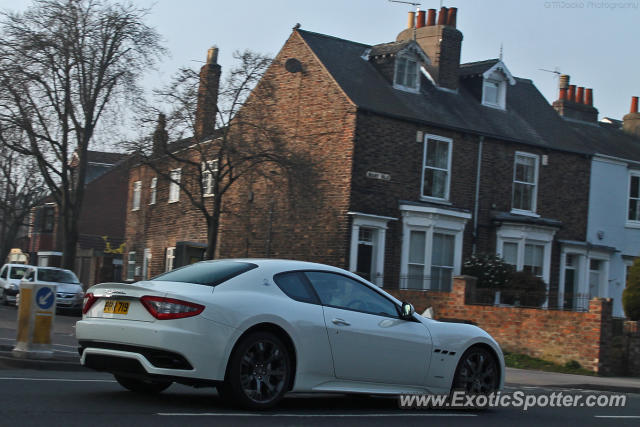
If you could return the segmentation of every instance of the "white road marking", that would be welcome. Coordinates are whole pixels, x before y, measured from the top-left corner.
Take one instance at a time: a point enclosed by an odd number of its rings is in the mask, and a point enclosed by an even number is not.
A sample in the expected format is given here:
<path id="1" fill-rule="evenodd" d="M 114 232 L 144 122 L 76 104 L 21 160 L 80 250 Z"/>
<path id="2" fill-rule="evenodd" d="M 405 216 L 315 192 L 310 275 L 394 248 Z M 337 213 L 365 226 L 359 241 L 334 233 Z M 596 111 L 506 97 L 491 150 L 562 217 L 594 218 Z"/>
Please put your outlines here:
<path id="1" fill-rule="evenodd" d="M 75 346 L 71 345 L 57 344 L 53 343 L 55 344 L 52 344 L 52 346 L 58 346 L 72 348 L 77 349 L 78 347 L 76 344 Z"/>
<path id="2" fill-rule="evenodd" d="M 157 413 L 157 415 L 164 416 L 206 416 L 237 417 L 241 416 L 250 417 L 289 417 L 312 418 L 345 418 L 368 417 L 474 417 L 478 416 L 477 414 L 449 413 L 393 413 L 351 414 L 267 414 L 245 413 L 240 412 L 236 413 Z"/>
<path id="3" fill-rule="evenodd" d="M 0 377 L 0 381 L 7 380 L 35 381 L 47 381 L 70 382 L 96 382 L 113 383 L 117 382 L 114 380 L 92 379 L 75 379 L 53 378 L 38 378 L 16 377 Z"/>
<path id="4" fill-rule="evenodd" d="M 640 419 L 640 415 L 632 415 L 626 416 L 618 415 L 620 416 L 612 415 L 596 415 L 595 418 L 599 418 L 616 419 Z"/>

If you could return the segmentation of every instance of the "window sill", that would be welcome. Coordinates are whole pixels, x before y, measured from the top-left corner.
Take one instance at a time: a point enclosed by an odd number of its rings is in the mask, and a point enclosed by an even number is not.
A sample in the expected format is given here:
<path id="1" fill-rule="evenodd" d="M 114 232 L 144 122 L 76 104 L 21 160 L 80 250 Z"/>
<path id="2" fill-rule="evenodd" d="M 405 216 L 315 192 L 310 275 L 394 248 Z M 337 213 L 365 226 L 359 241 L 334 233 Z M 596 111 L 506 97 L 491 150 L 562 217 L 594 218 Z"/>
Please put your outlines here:
<path id="1" fill-rule="evenodd" d="M 153 203 L 149 203 L 149 206 L 152 206 L 156 204 L 154 201 Z"/>
<path id="2" fill-rule="evenodd" d="M 208 198 L 214 197 L 214 194 L 212 193 L 206 193 L 208 194 L 204 194 L 203 197 Z"/>
<path id="3" fill-rule="evenodd" d="M 483 106 L 495 109 L 502 110 L 506 110 L 506 108 L 505 107 L 498 104 L 489 103 L 483 102 L 482 104 Z"/>
<path id="4" fill-rule="evenodd" d="M 515 209 L 511 209 L 510 213 L 513 214 L 527 216 L 536 218 L 540 218 L 540 215 L 535 213 L 535 212 L 523 210 Z"/>
<path id="5" fill-rule="evenodd" d="M 393 87 L 396 89 L 407 92 L 411 93 L 418 94 L 420 93 L 419 88 L 412 88 L 408 87 L 395 83 L 394 82 Z"/>
<path id="6" fill-rule="evenodd" d="M 625 224 L 625 228 L 627 228 L 640 229 L 640 222 L 631 221 L 627 221 Z"/>
<path id="7" fill-rule="evenodd" d="M 452 203 L 445 199 L 428 197 L 426 196 L 421 196 L 420 199 L 422 201 L 428 202 L 445 205 L 448 206 L 452 206 Z"/>
<path id="8" fill-rule="evenodd" d="M 141 209 L 139 208 L 132 208 L 131 211 L 138 211 Z"/>
<path id="9" fill-rule="evenodd" d="M 168 203 L 171 204 L 179 202 L 179 198 L 178 200 L 169 200 Z"/>

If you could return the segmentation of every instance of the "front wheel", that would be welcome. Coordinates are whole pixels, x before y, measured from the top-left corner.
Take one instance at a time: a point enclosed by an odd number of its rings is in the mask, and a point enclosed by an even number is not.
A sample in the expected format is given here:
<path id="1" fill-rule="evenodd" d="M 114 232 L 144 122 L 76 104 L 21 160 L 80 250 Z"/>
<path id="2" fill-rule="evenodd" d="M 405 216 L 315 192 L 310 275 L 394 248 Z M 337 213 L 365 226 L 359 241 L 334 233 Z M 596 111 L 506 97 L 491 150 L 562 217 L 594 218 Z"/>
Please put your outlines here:
<path id="1" fill-rule="evenodd" d="M 487 350 L 481 347 L 471 347 L 461 357 L 455 373 L 451 392 L 460 391 L 470 395 L 487 395 L 497 390 L 499 386 L 499 374 L 498 364 L 495 357 Z"/>
<path id="2" fill-rule="evenodd" d="M 129 390 L 135 392 L 149 394 L 154 394 L 159 393 L 163 391 L 169 387 L 173 383 L 170 381 L 142 380 L 143 379 L 132 378 L 115 374 L 114 375 L 115 379 L 120 385 Z"/>
<path id="3" fill-rule="evenodd" d="M 288 390 L 292 372 L 292 356 L 281 339 L 269 332 L 256 332 L 245 336 L 238 345 L 231 358 L 229 368 L 222 391 L 221 396 L 228 398 L 246 408 L 257 410 L 269 409 L 277 404 Z"/>

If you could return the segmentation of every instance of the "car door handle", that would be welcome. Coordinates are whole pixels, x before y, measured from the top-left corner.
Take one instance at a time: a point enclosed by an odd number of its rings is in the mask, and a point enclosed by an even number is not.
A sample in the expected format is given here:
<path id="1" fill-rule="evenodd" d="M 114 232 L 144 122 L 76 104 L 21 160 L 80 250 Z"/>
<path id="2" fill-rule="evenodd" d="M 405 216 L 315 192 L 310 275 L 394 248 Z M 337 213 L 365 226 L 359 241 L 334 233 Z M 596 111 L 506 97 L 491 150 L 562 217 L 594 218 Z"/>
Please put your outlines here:
<path id="1" fill-rule="evenodd" d="M 338 318 L 334 318 L 333 320 L 332 318 L 332 323 L 337 324 L 335 325 L 350 326 L 350 325 L 351 324 L 343 319 Z"/>

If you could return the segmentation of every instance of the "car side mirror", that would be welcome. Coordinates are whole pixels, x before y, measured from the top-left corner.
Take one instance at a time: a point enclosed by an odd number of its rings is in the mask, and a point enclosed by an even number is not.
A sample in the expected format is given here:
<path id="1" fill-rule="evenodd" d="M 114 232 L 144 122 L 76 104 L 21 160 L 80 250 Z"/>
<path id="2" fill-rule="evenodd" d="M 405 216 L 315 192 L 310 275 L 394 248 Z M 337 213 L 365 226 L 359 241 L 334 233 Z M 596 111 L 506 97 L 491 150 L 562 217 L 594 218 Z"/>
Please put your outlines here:
<path id="1" fill-rule="evenodd" d="M 413 315 L 415 312 L 413 305 L 407 302 L 403 302 L 401 308 L 401 318 L 405 319 L 409 319 L 413 317 Z"/>

